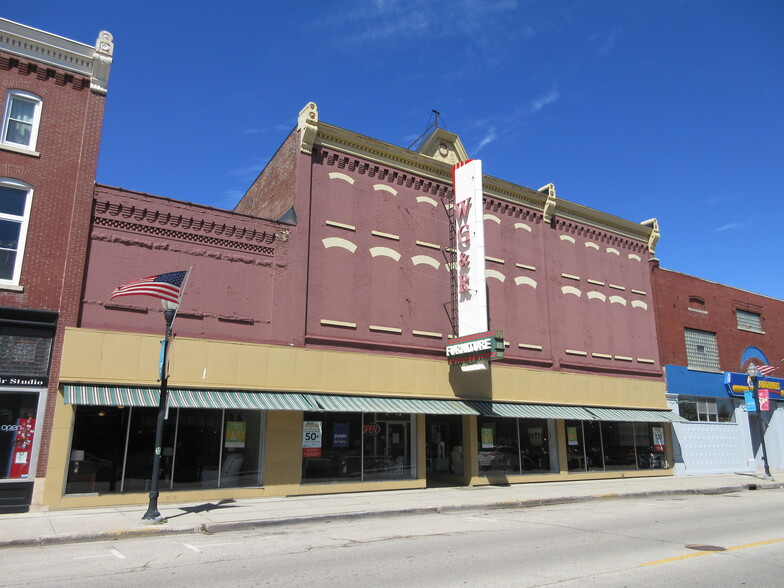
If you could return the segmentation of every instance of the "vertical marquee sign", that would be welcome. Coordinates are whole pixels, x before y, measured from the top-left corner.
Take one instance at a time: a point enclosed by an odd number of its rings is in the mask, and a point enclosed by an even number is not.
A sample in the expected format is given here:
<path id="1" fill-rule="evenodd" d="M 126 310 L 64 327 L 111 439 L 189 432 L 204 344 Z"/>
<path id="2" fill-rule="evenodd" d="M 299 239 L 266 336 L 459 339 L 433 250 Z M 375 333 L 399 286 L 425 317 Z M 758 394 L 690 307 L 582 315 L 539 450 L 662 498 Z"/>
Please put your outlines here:
<path id="1" fill-rule="evenodd" d="M 480 160 L 469 160 L 453 165 L 452 176 L 454 191 L 454 214 L 457 260 L 458 308 L 458 334 L 461 338 L 488 331 L 487 302 L 485 268 L 485 245 L 484 241 L 482 168 Z M 489 367 L 487 359 L 461 365 L 463 371 L 483 370 Z"/>

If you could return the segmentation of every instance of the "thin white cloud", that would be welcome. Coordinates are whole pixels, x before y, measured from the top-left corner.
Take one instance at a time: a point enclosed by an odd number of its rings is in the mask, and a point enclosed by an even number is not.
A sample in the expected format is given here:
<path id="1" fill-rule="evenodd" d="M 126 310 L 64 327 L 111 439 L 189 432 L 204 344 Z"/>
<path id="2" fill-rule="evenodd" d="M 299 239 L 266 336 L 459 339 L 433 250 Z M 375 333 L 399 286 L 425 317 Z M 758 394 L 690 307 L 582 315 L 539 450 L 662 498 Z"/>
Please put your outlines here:
<path id="1" fill-rule="evenodd" d="M 618 38 L 622 35 L 623 30 L 620 26 L 613 29 L 593 36 L 591 40 L 599 42 L 599 46 L 596 51 L 597 55 L 602 58 L 609 56 L 615 48 Z"/>
<path id="2" fill-rule="evenodd" d="M 531 100 L 530 105 L 531 113 L 535 113 L 541 110 L 547 106 L 557 101 L 560 97 L 560 92 L 552 88 L 550 91 L 543 95 Z"/>
<path id="3" fill-rule="evenodd" d="M 240 134 L 243 135 L 248 135 L 265 133 L 267 129 L 259 128 L 242 128 L 244 129 L 240 129 Z"/>
<path id="4" fill-rule="evenodd" d="M 485 135 L 481 140 L 479 144 L 476 149 L 476 153 L 477 153 L 486 146 L 492 142 L 497 138 L 496 128 L 491 126 Z"/>
<path id="5" fill-rule="evenodd" d="M 718 232 L 730 230 L 733 230 L 742 228 L 743 224 L 741 223 L 730 223 L 726 224 L 716 228 L 715 231 Z"/>
<path id="6" fill-rule="evenodd" d="M 510 14 L 518 10 L 518 0 L 454 0 L 449 3 L 440 4 L 423 2 L 419 0 L 374 0 L 370 3 L 363 0 L 357 2 L 340 4 L 340 9 L 333 11 L 329 18 L 309 24 L 310 28 L 330 29 L 340 34 L 336 37 L 342 46 L 379 41 L 388 46 L 390 42 L 409 43 L 412 38 L 430 37 L 434 38 L 465 37 L 468 43 L 483 49 L 484 53 L 491 54 L 496 51 L 488 51 L 486 45 L 496 46 L 500 37 L 494 34 L 495 29 L 502 24 L 506 25 Z M 535 35 L 534 28 L 527 24 L 520 27 L 519 36 L 528 37 Z"/>

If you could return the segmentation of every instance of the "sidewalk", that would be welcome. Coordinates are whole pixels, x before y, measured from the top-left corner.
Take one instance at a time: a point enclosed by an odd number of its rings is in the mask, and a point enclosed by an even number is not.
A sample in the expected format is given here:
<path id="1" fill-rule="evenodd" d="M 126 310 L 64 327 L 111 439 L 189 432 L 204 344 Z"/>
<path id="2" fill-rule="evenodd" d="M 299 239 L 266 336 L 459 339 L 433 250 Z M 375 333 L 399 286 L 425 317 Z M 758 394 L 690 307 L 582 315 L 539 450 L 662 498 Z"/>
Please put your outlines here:
<path id="1" fill-rule="evenodd" d="M 493 508 L 518 508 L 629 497 L 724 493 L 760 489 L 784 489 L 784 472 L 773 472 L 773 479 L 751 474 L 733 474 L 537 483 L 500 486 L 457 487 L 308 496 L 250 499 L 158 505 L 165 522 L 151 523 L 140 520 L 146 509 L 145 505 L 0 515 L 0 547 L 26 546 L 89 541 L 168 534 L 209 533 L 327 520 L 409 515 Z"/>

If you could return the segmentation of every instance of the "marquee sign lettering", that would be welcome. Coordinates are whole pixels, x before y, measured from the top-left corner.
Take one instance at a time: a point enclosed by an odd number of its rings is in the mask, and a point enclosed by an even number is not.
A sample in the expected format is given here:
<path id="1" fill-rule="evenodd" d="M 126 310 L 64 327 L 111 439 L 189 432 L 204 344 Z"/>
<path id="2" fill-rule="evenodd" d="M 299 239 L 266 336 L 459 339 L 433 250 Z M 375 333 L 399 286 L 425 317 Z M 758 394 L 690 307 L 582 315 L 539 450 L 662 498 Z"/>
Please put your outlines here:
<path id="1" fill-rule="evenodd" d="M 485 268 L 484 218 L 483 199 L 482 168 L 480 160 L 469 160 L 453 165 L 452 172 L 454 195 L 455 248 L 457 252 L 456 266 L 458 298 L 457 302 L 458 318 L 458 334 L 461 339 L 467 337 L 485 334 L 488 328 Z M 489 368 L 485 357 L 472 362 L 462 361 L 462 371 L 468 371 Z M 478 357 L 486 353 L 474 353 Z"/>
<path id="2" fill-rule="evenodd" d="M 505 344 L 502 331 L 489 331 L 455 339 L 446 348 L 446 356 L 449 364 L 457 364 L 470 363 L 478 361 L 501 359 L 504 355 Z"/>

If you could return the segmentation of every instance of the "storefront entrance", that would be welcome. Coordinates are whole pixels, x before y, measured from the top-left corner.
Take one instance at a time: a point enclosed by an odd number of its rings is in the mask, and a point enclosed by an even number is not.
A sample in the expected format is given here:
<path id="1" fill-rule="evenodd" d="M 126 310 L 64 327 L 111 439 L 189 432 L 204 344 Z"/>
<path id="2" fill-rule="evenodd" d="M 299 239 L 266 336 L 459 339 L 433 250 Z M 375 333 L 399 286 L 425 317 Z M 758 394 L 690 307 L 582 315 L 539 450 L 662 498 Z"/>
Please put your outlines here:
<path id="1" fill-rule="evenodd" d="M 461 485 L 464 481 L 464 461 L 462 415 L 426 415 L 426 477 L 428 486 L 455 485 Z"/>

